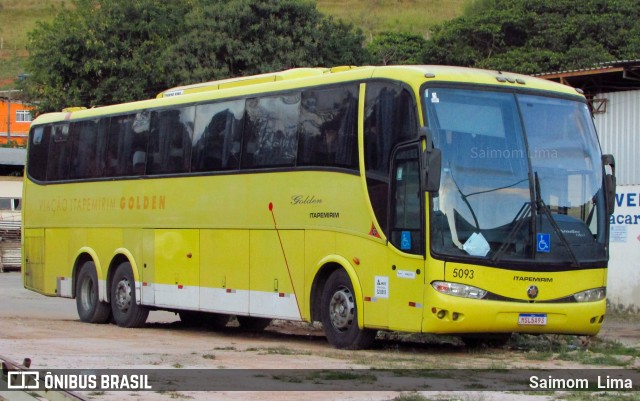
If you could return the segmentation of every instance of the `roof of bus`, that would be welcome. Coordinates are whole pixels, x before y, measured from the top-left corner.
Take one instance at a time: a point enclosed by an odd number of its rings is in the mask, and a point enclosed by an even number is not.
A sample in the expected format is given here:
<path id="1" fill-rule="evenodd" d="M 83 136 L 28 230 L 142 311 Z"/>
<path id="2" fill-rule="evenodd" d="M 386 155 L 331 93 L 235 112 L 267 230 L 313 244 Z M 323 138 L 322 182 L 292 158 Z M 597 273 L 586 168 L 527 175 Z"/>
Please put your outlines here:
<path id="1" fill-rule="evenodd" d="M 489 70 L 450 66 L 421 65 L 419 66 L 377 66 L 320 68 L 298 68 L 266 74 L 228 79 L 172 88 L 159 94 L 158 98 L 89 109 L 73 108 L 63 112 L 43 114 L 33 121 L 32 125 L 75 119 L 82 119 L 143 109 L 165 107 L 173 105 L 202 102 L 208 100 L 237 97 L 304 87 L 310 87 L 335 83 L 371 79 L 390 79 L 404 81 L 416 89 L 426 82 L 450 82 L 497 86 L 507 86 L 551 91 L 559 93 L 578 95 L 575 89 L 552 81 L 519 74 Z"/>

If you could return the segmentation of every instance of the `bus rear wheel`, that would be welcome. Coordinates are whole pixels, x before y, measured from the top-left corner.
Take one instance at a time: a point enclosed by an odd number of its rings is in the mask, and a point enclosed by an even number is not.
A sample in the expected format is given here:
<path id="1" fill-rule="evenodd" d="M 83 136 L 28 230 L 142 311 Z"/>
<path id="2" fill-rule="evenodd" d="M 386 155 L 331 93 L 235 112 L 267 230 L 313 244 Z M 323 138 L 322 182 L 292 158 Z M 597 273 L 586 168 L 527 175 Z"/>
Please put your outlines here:
<path id="1" fill-rule="evenodd" d="M 76 304 L 79 317 L 82 322 L 91 323 L 105 323 L 109 321 L 111 312 L 110 304 L 99 301 L 99 283 L 94 261 L 87 261 L 82 266 L 78 274 L 76 281 Z"/>
<path id="2" fill-rule="evenodd" d="M 369 347 L 372 343 L 376 334 L 376 330 L 364 329 L 358 328 L 358 312 L 352 283 L 346 271 L 341 269 L 333 272 L 329 277 L 323 289 L 321 300 L 321 318 L 325 334 L 330 344 L 339 349 L 361 349 Z"/>
<path id="3" fill-rule="evenodd" d="M 117 325 L 121 327 L 131 328 L 143 326 L 146 321 L 149 311 L 148 309 L 137 303 L 137 296 L 135 288 L 135 283 L 131 266 L 129 262 L 124 262 L 118 266 L 111 281 L 111 307 L 114 320 Z"/>

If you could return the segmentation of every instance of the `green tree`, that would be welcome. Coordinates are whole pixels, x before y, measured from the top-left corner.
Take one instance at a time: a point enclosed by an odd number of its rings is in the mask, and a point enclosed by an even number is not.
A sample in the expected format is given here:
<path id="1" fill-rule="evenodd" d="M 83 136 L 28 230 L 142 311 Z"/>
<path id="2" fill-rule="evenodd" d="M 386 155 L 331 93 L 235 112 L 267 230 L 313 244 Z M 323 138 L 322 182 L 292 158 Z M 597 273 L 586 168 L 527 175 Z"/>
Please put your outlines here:
<path id="1" fill-rule="evenodd" d="M 367 59 L 363 33 L 352 26 L 324 16 L 316 9 L 314 0 L 185 0 L 176 1 L 148 0 L 73 0 L 72 7 L 63 10 L 49 23 L 40 23 L 30 36 L 28 67 L 29 77 L 22 85 L 28 100 L 37 101 L 39 112 L 57 110 L 71 106 L 98 106 L 148 98 L 171 86 L 304 66 L 330 66 L 361 63 Z"/>
<path id="2" fill-rule="evenodd" d="M 168 83 L 163 75 L 156 72 L 165 48 L 175 41 L 183 25 L 188 3 L 157 0 L 73 0 L 73 7 L 64 9 L 49 23 L 39 23 L 35 30 L 30 33 L 28 68 L 29 76 L 22 85 L 29 100 L 36 101 L 39 111 L 59 110 L 69 106 L 94 106 L 129 101 L 151 96 L 166 87 Z"/>
<path id="3" fill-rule="evenodd" d="M 362 32 L 351 25 L 335 21 L 331 18 L 323 16 L 316 8 L 315 1 L 295 0 L 219 0 L 215 1 L 203 1 L 187 15 L 185 33 L 178 42 L 168 48 L 165 69 L 173 81 L 183 83 L 208 80 L 232 76 L 250 75 L 295 67 L 316 66 L 332 66 L 346 64 L 361 64 L 368 56 L 362 45 L 364 38 Z"/>
<path id="4" fill-rule="evenodd" d="M 410 33 L 384 32 L 374 37 L 372 41 L 367 48 L 371 56 L 371 62 L 374 64 L 386 65 L 397 64 L 409 65 L 414 64 L 420 64 L 422 56 L 426 49 L 427 41 L 422 36 Z"/>
<path id="5" fill-rule="evenodd" d="M 462 17 L 446 22 L 435 29 L 425 51 L 423 61 L 429 63 L 460 65 L 532 73 L 586 67 L 598 62 L 640 57 L 640 10 L 636 0 L 548 0 L 526 1 L 514 0 L 482 0 L 474 3 Z"/>

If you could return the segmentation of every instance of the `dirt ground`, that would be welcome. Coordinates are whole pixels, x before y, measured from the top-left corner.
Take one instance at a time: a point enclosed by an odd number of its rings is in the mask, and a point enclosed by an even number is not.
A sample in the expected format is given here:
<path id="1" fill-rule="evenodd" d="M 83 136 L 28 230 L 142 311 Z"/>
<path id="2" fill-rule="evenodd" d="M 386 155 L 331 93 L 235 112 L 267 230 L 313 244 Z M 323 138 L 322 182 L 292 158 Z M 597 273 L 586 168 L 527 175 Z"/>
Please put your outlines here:
<path id="1" fill-rule="evenodd" d="M 358 351 L 340 351 L 329 346 L 319 328 L 306 324 L 276 321 L 265 331 L 260 333 L 246 332 L 234 326 L 218 331 L 184 327 L 175 314 L 167 312 L 151 312 L 146 327 L 139 329 L 123 329 L 113 325 L 82 324 L 77 317 L 74 300 L 46 297 L 23 289 L 19 272 L 0 274 L 0 354 L 18 362 L 31 357 L 33 369 L 111 369 L 120 368 L 153 369 L 163 368 L 170 369 L 271 369 L 276 368 L 299 369 L 351 369 L 376 367 L 463 368 L 584 368 L 579 362 L 556 360 L 534 360 L 522 357 L 524 353 L 509 349 L 494 349 L 471 352 L 454 339 L 445 339 L 439 344 L 421 344 L 386 338 L 374 350 Z M 93 400 L 168 400 L 172 399 L 199 400 L 338 400 L 371 401 L 392 400 L 402 393 L 381 391 L 317 392 L 188 392 L 148 392 L 88 392 L 79 394 Z M 421 392 L 429 400 L 555 400 L 558 395 L 460 391 L 456 392 Z M 637 321 L 626 318 L 605 319 L 605 326 L 597 338 L 618 341 L 629 347 L 640 348 L 640 326 Z M 640 368 L 637 358 L 631 367 Z"/>

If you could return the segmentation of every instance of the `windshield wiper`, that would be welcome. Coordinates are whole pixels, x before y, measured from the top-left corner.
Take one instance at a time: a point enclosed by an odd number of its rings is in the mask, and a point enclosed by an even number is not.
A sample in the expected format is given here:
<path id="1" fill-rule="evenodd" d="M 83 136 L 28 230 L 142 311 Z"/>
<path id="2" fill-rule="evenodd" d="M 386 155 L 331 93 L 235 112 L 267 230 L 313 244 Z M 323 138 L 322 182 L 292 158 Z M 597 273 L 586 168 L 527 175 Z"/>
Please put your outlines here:
<path id="1" fill-rule="evenodd" d="M 492 262 L 495 264 L 499 262 L 503 256 L 507 249 L 509 245 L 513 240 L 515 236 L 520 230 L 523 225 L 527 220 L 527 218 L 531 212 L 531 202 L 525 202 L 516 215 L 512 221 L 513 226 L 509 232 L 507 237 L 500 247 L 496 252 L 492 258 Z"/>
<path id="2" fill-rule="evenodd" d="M 557 234 L 561 242 L 565 247 L 569 253 L 571 257 L 572 261 L 572 267 L 579 267 L 580 264 L 576 256 L 566 238 L 555 221 L 549 209 L 546 205 L 542 199 L 541 193 L 540 184 L 537 172 L 534 172 L 535 196 L 536 211 L 539 216 L 541 211 L 547 217 L 553 229 Z"/>

